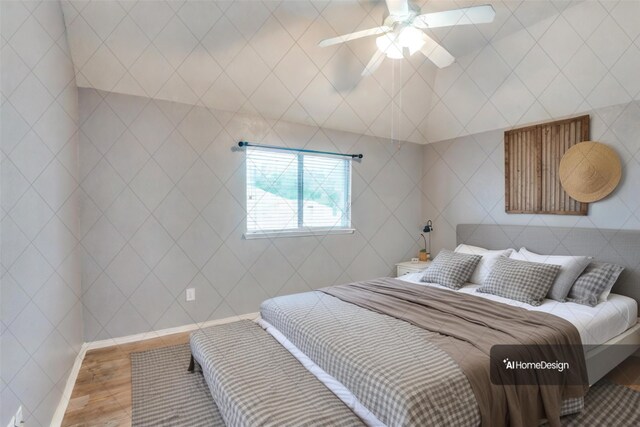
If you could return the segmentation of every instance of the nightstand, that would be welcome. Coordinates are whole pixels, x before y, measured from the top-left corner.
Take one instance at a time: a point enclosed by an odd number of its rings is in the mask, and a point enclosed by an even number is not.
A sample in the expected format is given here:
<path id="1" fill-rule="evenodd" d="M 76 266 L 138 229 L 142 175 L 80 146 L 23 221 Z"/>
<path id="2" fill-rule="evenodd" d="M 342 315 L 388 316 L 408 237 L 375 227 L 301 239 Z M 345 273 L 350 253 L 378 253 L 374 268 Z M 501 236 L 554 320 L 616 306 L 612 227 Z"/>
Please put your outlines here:
<path id="1" fill-rule="evenodd" d="M 403 275 L 411 273 L 415 273 L 420 272 L 427 268 L 432 261 L 416 262 L 407 261 L 407 262 L 396 263 L 397 273 L 397 277 L 403 276 Z"/>

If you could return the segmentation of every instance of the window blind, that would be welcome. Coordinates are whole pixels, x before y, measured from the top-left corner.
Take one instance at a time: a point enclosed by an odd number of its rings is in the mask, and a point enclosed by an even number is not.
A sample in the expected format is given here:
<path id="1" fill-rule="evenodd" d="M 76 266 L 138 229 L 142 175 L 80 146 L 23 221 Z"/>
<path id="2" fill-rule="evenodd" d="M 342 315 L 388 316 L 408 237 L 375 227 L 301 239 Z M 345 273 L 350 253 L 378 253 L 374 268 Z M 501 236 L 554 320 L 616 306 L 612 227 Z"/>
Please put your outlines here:
<path id="1" fill-rule="evenodd" d="M 256 147 L 247 147 L 246 160 L 247 233 L 255 233 L 312 231 L 350 228 L 351 161 L 335 157 L 294 152 L 288 152 Z"/>

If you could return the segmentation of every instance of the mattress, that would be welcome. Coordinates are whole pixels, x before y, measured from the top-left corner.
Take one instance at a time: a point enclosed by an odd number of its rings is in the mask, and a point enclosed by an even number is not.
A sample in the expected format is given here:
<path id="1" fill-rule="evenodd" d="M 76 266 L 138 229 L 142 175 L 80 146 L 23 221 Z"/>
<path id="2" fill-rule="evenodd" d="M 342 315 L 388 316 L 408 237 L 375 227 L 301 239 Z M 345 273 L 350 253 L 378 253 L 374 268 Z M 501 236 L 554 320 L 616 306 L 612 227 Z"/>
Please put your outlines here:
<path id="1" fill-rule="evenodd" d="M 539 306 L 535 306 L 494 295 L 475 292 L 479 285 L 469 284 L 457 291 L 464 293 L 514 306 L 518 306 L 529 310 L 545 312 L 561 317 L 574 325 L 580 334 L 583 345 L 600 345 L 625 331 L 637 323 L 638 319 L 638 308 L 635 300 L 625 296 L 614 294 L 610 294 L 607 301 L 592 307 L 570 302 L 560 302 L 547 299 Z M 440 285 L 421 282 L 422 273 L 413 273 L 398 277 L 398 279 L 413 283 L 442 288 Z"/>

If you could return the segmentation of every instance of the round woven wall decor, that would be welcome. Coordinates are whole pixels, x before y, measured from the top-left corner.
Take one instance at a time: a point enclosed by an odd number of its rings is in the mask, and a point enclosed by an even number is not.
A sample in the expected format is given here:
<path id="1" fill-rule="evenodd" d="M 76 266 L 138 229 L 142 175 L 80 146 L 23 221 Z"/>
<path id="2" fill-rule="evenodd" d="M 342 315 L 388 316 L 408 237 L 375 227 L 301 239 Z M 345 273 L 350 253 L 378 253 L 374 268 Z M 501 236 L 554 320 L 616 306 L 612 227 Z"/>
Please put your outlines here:
<path id="1" fill-rule="evenodd" d="M 621 178 L 621 163 L 618 155 L 613 149 L 601 143 L 590 141 L 586 141 L 577 144 L 570 148 L 563 156 L 560 162 L 559 169 L 560 180 L 564 189 L 571 197 L 580 202 L 589 203 L 603 199 L 615 189 Z"/>

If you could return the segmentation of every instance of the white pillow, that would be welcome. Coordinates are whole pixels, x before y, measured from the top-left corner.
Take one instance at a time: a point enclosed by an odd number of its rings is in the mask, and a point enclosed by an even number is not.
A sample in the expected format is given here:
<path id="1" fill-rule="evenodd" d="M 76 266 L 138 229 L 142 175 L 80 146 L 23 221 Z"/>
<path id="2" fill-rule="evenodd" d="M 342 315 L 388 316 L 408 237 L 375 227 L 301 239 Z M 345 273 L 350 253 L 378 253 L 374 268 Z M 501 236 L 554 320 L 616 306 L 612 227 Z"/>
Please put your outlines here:
<path id="1" fill-rule="evenodd" d="M 546 297 L 561 302 L 564 302 L 572 286 L 591 261 L 591 257 L 583 256 L 540 255 L 529 251 L 523 247 L 517 252 L 511 254 L 510 258 L 523 261 L 535 262 L 544 264 L 559 265 L 561 269 Z"/>
<path id="2" fill-rule="evenodd" d="M 469 280 L 470 283 L 482 285 L 492 269 L 498 258 L 503 257 L 509 257 L 514 250 L 515 249 L 495 250 L 491 250 L 469 245 L 461 244 L 456 247 L 455 252 L 474 255 L 481 255 L 482 257 Z"/>

